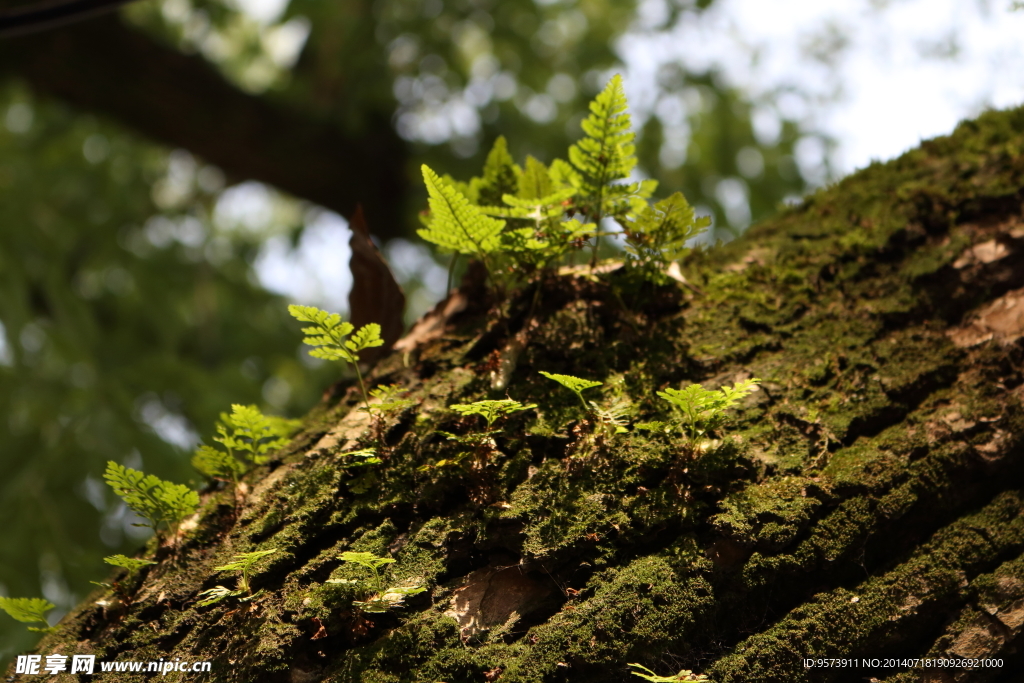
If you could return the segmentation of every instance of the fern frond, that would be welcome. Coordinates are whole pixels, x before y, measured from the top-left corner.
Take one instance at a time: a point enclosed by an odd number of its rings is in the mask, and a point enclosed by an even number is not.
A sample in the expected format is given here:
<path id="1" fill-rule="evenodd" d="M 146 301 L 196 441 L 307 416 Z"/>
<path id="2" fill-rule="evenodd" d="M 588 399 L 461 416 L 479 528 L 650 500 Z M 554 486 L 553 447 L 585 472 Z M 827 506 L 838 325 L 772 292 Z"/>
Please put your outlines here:
<path id="1" fill-rule="evenodd" d="M 345 341 L 345 347 L 354 354 L 365 349 L 383 345 L 384 341 L 380 335 L 381 327 L 378 323 L 368 323 L 355 332 L 349 339 Z"/>
<path id="2" fill-rule="evenodd" d="M 201 445 L 196 451 L 191 461 L 194 468 L 203 475 L 211 479 L 217 479 L 227 481 L 233 481 L 245 473 L 246 468 L 244 464 L 232 455 L 208 445 Z"/>
<path id="3" fill-rule="evenodd" d="M 485 419 L 489 428 L 497 419 L 517 412 L 533 408 L 535 404 L 524 405 L 517 401 L 508 399 L 500 400 L 484 400 L 475 402 L 471 404 L 454 404 L 448 407 L 462 415 L 479 415 Z"/>
<path id="4" fill-rule="evenodd" d="M 431 215 L 428 228 L 418 230 L 418 235 L 447 251 L 476 256 L 486 261 L 486 255 L 496 251 L 500 245 L 500 236 L 506 222 L 488 217 L 476 206 L 470 203 L 463 194 L 442 179 L 427 166 L 423 164 L 422 171 L 428 192 Z"/>
<path id="5" fill-rule="evenodd" d="M 247 553 L 243 553 L 235 555 L 235 560 L 224 565 L 219 566 L 212 568 L 216 571 L 240 571 L 247 572 L 261 559 L 277 552 L 277 549 L 268 549 L 270 550 L 255 551 Z"/>
<path id="6" fill-rule="evenodd" d="M 150 526 L 156 530 L 162 522 L 174 527 L 187 516 L 195 513 L 199 503 L 198 494 L 185 486 L 160 479 L 152 475 L 147 475 L 140 471 L 124 467 L 110 460 L 104 475 L 105 481 L 126 504 L 131 509 L 151 522 Z"/>
<path id="7" fill-rule="evenodd" d="M 470 194 L 466 195 L 467 199 L 471 198 L 474 203 L 483 207 L 499 205 L 504 194 L 514 193 L 519 183 L 519 177 L 522 172 L 516 164 L 508 151 L 507 142 L 504 136 L 499 136 L 488 154 L 484 165 L 482 177 L 473 179 L 470 183 Z"/>
<path id="8" fill-rule="evenodd" d="M 632 199 L 638 196 L 649 197 L 656 185 L 652 180 L 642 183 L 615 183 L 629 177 L 636 165 L 635 149 L 621 76 L 615 75 L 590 104 L 590 113 L 581 124 L 585 136 L 569 148 L 569 165 L 560 164 L 557 169 L 552 165 L 552 174 L 565 180 L 578 190 L 577 205 L 582 212 L 596 221 L 605 216 L 622 217 L 632 206 Z"/>
<path id="9" fill-rule="evenodd" d="M 679 191 L 652 206 L 646 204 L 635 215 L 635 220 L 625 222 L 626 250 L 631 259 L 641 264 L 656 264 L 662 267 L 680 258 L 689 250 L 686 246 L 687 241 L 704 232 L 710 224 L 710 217 L 696 217 L 694 209 Z"/>
<path id="10" fill-rule="evenodd" d="M 104 557 L 104 562 L 111 565 L 127 569 L 129 573 L 133 573 L 146 566 L 158 564 L 152 561 L 128 557 L 122 554 L 115 555 Z"/>
<path id="11" fill-rule="evenodd" d="M 554 373 L 544 371 L 538 373 L 560 384 L 576 394 L 586 410 L 590 410 L 582 396 L 582 391 L 602 385 L 602 382 L 583 379 L 573 376 Z"/>
<path id="12" fill-rule="evenodd" d="M 46 613 L 55 608 L 54 604 L 42 598 L 18 598 L 0 597 L 0 609 L 16 620 L 25 623 L 39 623 L 47 624 L 46 628 L 29 627 L 29 630 L 39 632 L 48 632 L 56 630 L 48 626 Z"/>

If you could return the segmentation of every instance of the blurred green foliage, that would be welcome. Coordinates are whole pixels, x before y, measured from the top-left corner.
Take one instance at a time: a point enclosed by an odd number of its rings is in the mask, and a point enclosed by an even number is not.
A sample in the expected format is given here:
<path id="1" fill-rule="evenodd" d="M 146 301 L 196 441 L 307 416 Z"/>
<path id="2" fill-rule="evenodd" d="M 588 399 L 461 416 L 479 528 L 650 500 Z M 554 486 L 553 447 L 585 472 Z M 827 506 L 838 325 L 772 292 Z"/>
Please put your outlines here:
<path id="1" fill-rule="evenodd" d="M 259 404 L 269 413 L 297 417 L 311 406 L 339 369 L 308 362 L 283 300 L 259 286 L 253 263 L 269 233 L 296 239 L 302 227 L 303 205 L 289 199 L 266 231 L 219 225 L 212 216 L 224 185 L 223 174 L 182 150 L 168 150 L 140 138 L 113 121 L 35 96 L 15 79 L 0 84 L 0 514 L 6 528 L 0 540 L 0 596 L 45 596 L 64 612 L 89 593 L 89 582 L 106 574 L 102 558 L 115 552 L 132 554 L 142 542 L 125 508 L 101 482 L 105 463 L 111 459 L 173 481 L 200 483 L 188 457 L 200 437 L 210 437 L 219 414 L 232 404 Z M 240 88 L 358 135 L 371 121 L 390 120 L 413 150 L 407 172 L 417 193 L 401 198 L 409 217 L 404 229 L 411 242 L 425 201 L 416 171 L 422 162 L 460 179 L 472 176 L 500 132 L 508 137 L 513 157 L 549 161 L 578 139 L 587 104 L 617 68 L 614 41 L 633 25 L 636 4 L 628 0 L 350 0 L 292 0 L 257 21 L 227 0 L 147 0 L 126 7 L 123 17 L 138 30 L 185 52 L 202 54 Z M 793 146 L 806 131 L 780 118 L 776 136 L 755 136 L 751 112 L 774 109 L 720 83 L 715 73 L 691 73 L 665 68 L 633 114 L 641 176 L 657 178 L 665 195 L 681 189 L 700 213 L 714 212 L 719 237 L 736 233 L 806 187 L 793 162 Z M 13 620 L 0 620 L 0 664 L 33 642 Z M 710 2 L 667 1 L 662 28 L 684 20 Z M 406 290 L 423 286 L 413 277 Z"/>

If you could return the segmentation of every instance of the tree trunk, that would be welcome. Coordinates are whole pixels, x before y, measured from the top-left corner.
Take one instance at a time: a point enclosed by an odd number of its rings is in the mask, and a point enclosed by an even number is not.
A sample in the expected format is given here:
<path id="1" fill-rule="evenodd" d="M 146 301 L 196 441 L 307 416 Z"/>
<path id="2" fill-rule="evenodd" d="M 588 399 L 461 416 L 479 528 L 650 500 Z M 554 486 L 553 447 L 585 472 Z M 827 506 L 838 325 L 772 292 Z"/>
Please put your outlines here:
<path id="1" fill-rule="evenodd" d="M 635 661 L 665 676 L 687 668 L 720 683 L 827 681 L 1020 681 L 1024 619 L 1024 219 L 1024 109 L 986 114 L 888 164 L 874 164 L 725 246 L 690 256 L 681 267 L 691 287 L 634 285 L 623 269 L 595 277 L 563 273 L 500 304 L 464 291 L 372 371 L 370 383 L 401 383 L 418 404 L 388 422 L 380 466 L 347 469 L 343 452 L 370 444 L 356 389 L 336 390 L 306 418 L 303 431 L 274 463 L 251 476 L 250 491 L 237 513 L 230 490 L 207 491 L 196 528 L 130 588 L 131 606 L 98 591 L 39 644 L 39 654 L 93 654 L 103 661 L 211 660 L 211 674 L 170 674 L 167 680 L 429 682 L 637 681 L 626 665 Z M 689 457 L 680 437 L 636 430 L 600 437 L 576 397 L 538 374 L 542 370 L 604 381 L 584 396 L 608 407 L 619 398 L 631 424 L 666 415 L 657 391 L 696 382 L 713 388 L 755 375 L 764 381 L 698 457 Z M 447 405 L 505 396 L 538 406 L 498 422 L 495 451 L 482 447 L 465 457 L 438 430 L 462 434 L 483 429 L 480 417 L 459 418 Z M 384 570 L 390 585 L 424 585 L 402 608 L 367 614 L 352 603 L 370 597 L 359 569 L 338 559 L 348 549 L 397 559 Z M 255 599 L 197 607 L 197 594 L 220 583 L 234 589 L 234 574 L 213 570 L 241 552 L 277 548 L 254 574 Z M 856 658 L 832 667 L 805 667 L 805 659 Z M 145 674 L 107 674 L 100 681 L 143 680 Z"/>

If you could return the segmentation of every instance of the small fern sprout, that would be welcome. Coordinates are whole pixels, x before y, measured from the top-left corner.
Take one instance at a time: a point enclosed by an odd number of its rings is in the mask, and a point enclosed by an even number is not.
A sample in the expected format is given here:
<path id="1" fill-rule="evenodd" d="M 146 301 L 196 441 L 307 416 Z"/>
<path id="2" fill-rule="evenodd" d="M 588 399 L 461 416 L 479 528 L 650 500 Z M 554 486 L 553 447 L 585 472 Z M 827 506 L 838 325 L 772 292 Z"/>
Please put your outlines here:
<path id="1" fill-rule="evenodd" d="M 169 530 L 171 540 L 177 537 L 179 525 L 185 518 L 195 513 L 199 504 L 198 494 L 184 485 L 173 483 L 109 461 L 104 476 L 105 481 L 124 502 L 131 509 L 151 523 L 138 526 L 149 526 L 159 533 L 162 524 Z"/>
<path id="2" fill-rule="evenodd" d="M 42 598 L 18 598 L 0 597 L 0 609 L 16 620 L 25 623 L 43 623 L 45 627 L 27 627 L 29 631 L 45 633 L 54 632 L 56 628 L 50 626 L 45 614 L 55 608 L 54 604 Z"/>
<path id="3" fill-rule="evenodd" d="M 491 432 L 495 421 L 513 413 L 535 408 L 536 404 L 524 405 L 517 401 L 508 399 L 500 400 L 483 400 L 468 404 L 454 404 L 448 407 L 462 415 L 478 415 L 484 418 L 487 424 L 487 433 Z"/>
<path id="4" fill-rule="evenodd" d="M 356 467 L 364 467 L 366 466 L 379 464 L 383 461 L 378 457 L 374 448 L 366 448 L 344 453 L 339 457 L 344 458 L 344 466 L 349 468 Z"/>
<path id="5" fill-rule="evenodd" d="M 313 324 L 301 330 L 305 334 L 304 343 L 315 348 L 309 352 L 311 356 L 328 360 L 342 360 L 352 365 L 355 370 L 366 408 L 369 411 L 369 399 L 359 366 L 359 351 L 383 345 L 384 341 L 380 335 L 381 329 L 378 323 L 369 323 L 356 330 L 352 324 L 342 320 L 340 314 L 327 312 L 312 306 L 290 305 L 288 309 L 290 314 L 301 322 Z"/>
<path id="6" fill-rule="evenodd" d="M 352 602 L 354 606 L 367 613 L 382 613 L 402 607 L 406 597 L 424 592 L 425 588 L 417 585 L 395 586 L 388 586 L 381 568 L 396 561 L 391 557 L 378 557 L 368 552 L 345 551 L 340 557 L 343 562 L 355 564 L 369 571 L 369 577 L 363 581 L 339 579 L 328 579 L 327 584 L 362 586 L 366 599 Z"/>
<path id="7" fill-rule="evenodd" d="M 193 457 L 192 464 L 199 472 L 212 479 L 231 481 L 237 487 L 239 478 L 253 466 L 266 464 L 270 453 L 286 444 L 289 437 L 297 427 L 300 421 L 271 416 L 266 416 L 254 405 L 246 406 L 234 404 L 230 414 L 222 414 L 213 440 L 221 444 L 223 451 L 208 445 L 200 446 Z"/>
<path id="8" fill-rule="evenodd" d="M 399 398 L 399 394 L 404 390 L 397 384 L 390 385 L 380 385 L 370 391 L 368 395 L 377 402 L 368 404 L 359 409 L 368 413 L 370 417 L 375 441 L 383 447 L 385 433 L 385 421 L 388 417 L 399 414 L 404 409 L 415 404 L 415 400 Z"/>
<path id="9" fill-rule="evenodd" d="M 104 562 L 110 565 L 126 569 L 128 573 L 111 584 L 103 582 L 91 582 L 95 585 L 114 590 L 125 605 L 131 604 L 132 600 L 131 594 L 124 584 L 132 581 L 137 573 L 144 567 L 157 564 L 153 561 L 127 557 L 121 554 L 104 557 Z"/>
<path id="10" fill-rule="evenodd" d="M 692 384 L 682 389 L 668 389 L 656 392 L 658 396 L 667 401 L 682 414 L 682 420 L 680 426 L 686 436 L 688 451 L 697 452 L 706 433 L 722 426 L 727 420 L 726 411 L 732 408 L 742 399 L 757 389 L 760 379 L 753 378 L 737 382 L 732 387 L 724 386 L 718 390 L 708 390 L 699 384 Z M 648 423 L 660 427 L 663 423 Z"/>
<path id="11" fill-rule="evenodd" d="M 683 670 L 673 676 L 660 676 L 656 674 L 648 668 L 636 663 L 631 663 L 627 665 L 634 668 L 630 673 L 652 683 L 657 683 L 704 682 L 709 681 L 708 676 L 701 674 L 695 674 L 689 670 Z"/>
<path id="12" fill-rule="evenodd" d="M 582 395 L 582 391 L 602 385 L 602 382 L 583 379 L 574 376 L 551 373 L 544 371 L 540 371 L 540 374 L 556 382 L 576 394 L 584 408 L 589 413 L 592 409 Z"/>
<path id="13" fill-rule="evenodd" d="M 263 591 L 253 594 L 251 587 L 251 573 L 255 565 L 262 559 L 277 552 L 277 548 L 234 555 L 236 560 L 222 566 L 214 567 L 214 571 L 236 571 L 240 572 L 237 589 L 233 591 L 223 586 L 219 585 L 200 593 L 201 600 L 197 604 L 201 606 L 211 605 L 230 597 L 238 597 L 244 602 L 249 601 L 261 595 Z"/>

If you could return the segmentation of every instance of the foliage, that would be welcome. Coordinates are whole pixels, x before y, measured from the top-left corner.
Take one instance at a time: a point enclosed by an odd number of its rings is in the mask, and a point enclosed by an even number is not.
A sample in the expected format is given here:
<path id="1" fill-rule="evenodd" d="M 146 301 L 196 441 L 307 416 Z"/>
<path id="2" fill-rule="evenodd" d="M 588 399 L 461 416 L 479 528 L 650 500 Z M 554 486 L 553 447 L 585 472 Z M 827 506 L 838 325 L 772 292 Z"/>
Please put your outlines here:
<path id="1" fill-rule="evenodd" d="M 683 670 L 674 676 L 660 676 L 656 674 L 648 668 L 636 663 L 630 663 L 629 666 L 637 668 L 630 673 L 653 683 L 703 682 L 709 680 L 707 676 L 702 674 L 695 674 L 689 670 Z"/>
<path id="2" fill-rule="evenodd" d="M 390 385 L 380 385 L 370 390 L 369 394 L 371 398 L 376 399 L 377 403 L 372 403 L 360 409 L 368 411 L 372 415 L 377 415 L 382 417 L 386 415 L 393 415 L 415 404 L 414 400 L 398 398 L 398 394 L 404 389 L 395 383 Z"/>
<path id="3" fill-rule="evenodd" d="M 680 426 L 687 436 L 689 448 L 694 451 L 708 432 L 715 430 L 724 424 L 727 419 L 725 412 L 736 405 L 739 401 L 754 391 L 760 381 L 757 377 L 737 382 L 731 387 L 725 386 L 718 390 L 708 390 L 699 384 L 691 384 L 680 390 L 670 388 L 656 392 L 658 396 L 667 401 L 682 414 Z M 663 423 L 648 423 L 642 426 L 649 429 L 659 429 Z"/>
<path id="4" fill-rule="evenodd" d="M 452 185 L 441 178 L 424 164 L 421 171 L 429 194 L 430 214 L 426 221 L 426 228 L 418 230 L 418 234 L 427 241 L 437 245 L 446 251 L 475 256 L 486 264 L 488 260 L 488 255 L 498 250 L 501 242 L 500 236 L 506 222 L 487 217 L 480 208 L 470 203 L 462 193 Z"/>
<path id="5" fill-rule="evenodd" d="M 468 404 L 453 404 L 448 407 L 462 415 L 479 415 L 485 419 L 489 431 L 496 420 L 521 411 L 536 408 L 535 404 L 524 405 L 517 401 L 509 399 L 483 400 Z"/>
<path id="6" fill-rule="evenodd" d="M 360 361 L 358 352 L 370 348 L 382 346 L 384 342 L 380 335 L 381 329 L 379 324 L 369 323 L 356 330 L 352 324 L 342 320 L 340 314 L 327 312 L 315 307 L 292 304 L 288 308 L 289 313 L 300 322 L 313 323 L 311 327 L 303 328 L 304 338 L 303 343 L 315 347 L 309 352 L 311 356 L 328 360 L 341 360 L 347 362 L 355 369 L 364 400 L 364 404 L 369 411 L 369 400 L 359 366 Z"/>
<path id="7" fill-rule="evenodd" d="M 698 217 L 680 192 L 651 206 L 648 201 L 658 183 L 653 180 L 628 181 L 636 166 L 635 149 L 621 76 L 615 75 L 591 103 L 589 116 L 582 121 L 584 137 L 568 149 L 568 161 L 555 159 L 549 168 L 530 155 L 524 169 L 516 165 L 508 152 L 504 138 L 498 138 L 485 164 L 483 175 L 461 184 L 443 179 L 427 167 L 422 168 L 431 204 L 420 236 L 448 251 L 475 256 L 482 261 L 493 279 L 508 272 L 522 276 L 556 263 L 594 237 L 592 265 L 596 260 L 600 242 L 602 218 L 613 218 L 621 225 L 626 239 L 626 261 L 646 278 L 664 282 L 667 267 L 687 253 L 686 243 L 709 227 L 710 217 Z M 582 216 L 590 222 L 582 223 L 576 216 Z"/>
<path id="8" fill-rule="evenodd" d="M 635 219 L 624 223 L 626 257 L 643 269 L 648 279 L 662 282 L 666 277 L 663 272 L 669 264 L 681 258 L 688 250 L 686 243 L 706 230 L 712 224 L 709 216 L 697 218 L 693 209 L 681 193 L 677 192 L 669 197 L 652 205 L 646 205 L 635 215 Z"/>
<path id="9" fill-rule="evenodd" d="M 160 479 L 153 475 L 147 475 L 140 471 L 128 468 L 109 460 L 104 477 L 106 482 L 130 509 L 150 521 L 149 526 L 158 532 L 161 524 L 166 525 L 171 531 L 172 539 L 181 521 L 195 513 L 199 503 L 198 494 L 185 486 Z"/>
<path id="10" fill-rule="evenodd" d="M 590 410 L 581 393 L 590 388 L 601 386 L 603 382 L 588 380 L 569 375 L 565 375 L 540 371 L 540 374 L 560 384 L 576 394 L 586 411 Z"/>
<path id="11" fill-rule="evenodd" d="M 365 600 L 352 602 L 354 606 L 367 613 L 382 613 L 401 607 L 406 597 L 424 592 L 426 588 L 418 586 L 396 586 L 386 587 L 385 578 L 380 569 L 396 561 L 391 557 L 378 557 L 368 552 L 360 552 L 346 551 L 339 556 L 344 563 L 353 563 L 369 571 L 368 579 L 362 581 L 331 579 L 326 583 L 339 585 L 354 584 L 361 586 L 367 595 Z"/>
<path id="12" fill-rule="evenodd" d="M 128 557 L 121 554 L 104 557 L 104 561 L 108 564 L 127 569 L 130 574 L 138 571 L 144 567 L 157 564 L 153 561 Z"/>
<path id="13" fill-rule="evenodd" d="M 16 620 L 26 623 L 42 623 L 48 625 L 44 627 L 28 627 L 28 631 L 41 632 L 51 632 L 57 629 L 49 626 L 45 614 L 55 608 L 54 604 L 42 598 L 10 598 L 0 596 L 0 609 Z"/>
<path id="14" fill-rule="evenodd" d="M 347 452 L 341 455 L 345 459 L 344 466 L 349 467 L 360 467 L 379 464 L 383 461 L 377 456 L 375 448 L 366 448 Z"/>
<path id="15" fill-rule="evenodd" d="M 277 548 L 234 555 L 235 560 L 224 565 L 214 567 L 214 571 L 236 571 L 240 572 L 237 589 L 233 591 L 223 586 L 219 585 L 200 593 L 201 600 L 196 604 L 203 606 L 215 604 L 229 597 L 240 597 L 244 596 L 243 601 L 250 600 L 258 595 L 253 595 L 251 587 L 251 573 L 254 566 L 262 559 L 277 552 Z"/>
<path id="16" fill-rule="evenodd" d="M 271 452 L 286 444 L 289 436 L 299 426 L 299 421 L 263 415 L 257 407 L 234 404 L 230 415 L 222 413 L 213 440 L 223 445 L 223 451 L 204 444 L 198 448 L 192 460 L 193 466 L 207 477 L 235 482 L 253 465 L 265 464 Z"/>

